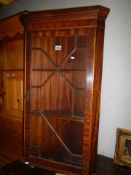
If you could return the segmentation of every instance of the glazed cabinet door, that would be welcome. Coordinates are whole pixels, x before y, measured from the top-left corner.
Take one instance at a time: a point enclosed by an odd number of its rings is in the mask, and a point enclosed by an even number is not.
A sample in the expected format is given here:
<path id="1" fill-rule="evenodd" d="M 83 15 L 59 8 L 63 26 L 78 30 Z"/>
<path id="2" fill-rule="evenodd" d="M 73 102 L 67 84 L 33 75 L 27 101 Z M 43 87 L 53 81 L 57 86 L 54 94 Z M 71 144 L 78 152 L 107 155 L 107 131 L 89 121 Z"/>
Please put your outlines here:
<path id="1" fill-rule="evenodd" d="M 93 34 L 95 30 L 86 29 L 80 30 L 74 30 L 75 31 L 69 30 L 61 30 L 63 31 L 56 30 L 52 35 L 52 31 L 38 32 L 33 32 L 30 34 L 31 40 L 31 55 L 29 63 L 27 59 L 27 66 L 26 79 L 28 80 L 26 89 L 30 96 L 27 100 L 26 106 L 27 108 L 27 115 L 30 116 L 26 121 L 26 127 L 29 121 L 29 140 L 26 140 L 26 155 L 32 159 L 38 159 L 45 162 L 46 165 L 51 164 L 54 166 L 53 162 L 56 164 L 66 166 L 64 167 L 72 168 L 72 172 L 80 173 L 84 159 L 83 156 L 83 145 L 85 141 L 83 140 L 84 128 L 84 120 L 86 123 L 85 110 L 85 100 L 87 93 L 87 85 L 86 80 L 88 73 L 93 73 L 90 71 L 91 65 L 90 55 L 94 54 L 91 48 L 93 44 Z M 89 146 L 87 143 L 86 149 L 89 154 Z M 89 133 L 85 133 L 88 140 Z M 87 127 L 86 129 L 91 129 Z"/>

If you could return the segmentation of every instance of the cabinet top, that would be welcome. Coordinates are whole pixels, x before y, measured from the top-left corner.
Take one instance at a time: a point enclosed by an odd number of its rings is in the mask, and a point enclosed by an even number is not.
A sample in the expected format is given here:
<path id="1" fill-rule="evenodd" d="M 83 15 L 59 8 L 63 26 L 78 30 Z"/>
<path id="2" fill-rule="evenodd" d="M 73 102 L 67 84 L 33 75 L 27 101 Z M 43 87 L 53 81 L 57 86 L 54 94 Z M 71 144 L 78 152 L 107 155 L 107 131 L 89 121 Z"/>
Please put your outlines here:
<path id="1" fill-rule="evenodd" d="M 98 19 L 102 21 L 105 21 L 106 18 L 110 10 L 111 9 L 98 5 L 97 6 L 93 6 L 79 7 L 75 8 L 61 9 L 55 10 L 37 11 L 31 12 L 28 14 L 22 15 L 21 17 L 21 21 L 22 21 L 24 25 L 28 25 L 28 24 L 36 26 L 38 24 L 45 22 L 53 22 L 75 20 L 80 20 L 82 19 L 91 20 L 89 21 L 93 20 Z M 95 22 L 94 25 L 96 24 Z M 97 23 L 98 25 L 98 22 Z"/>
<path id="2" fill-rule="evenodd" d="M 23 26 L 19 19 L 21 15 L 27 13 L 26 11 L 21 13 L 20 13 L 13 16 L 8 17 L 4 19 L 0 20 L 0 40 L 1 40 L 6 37 L 12 38 L 13 37 L 17 34 L 23 34 Z"/>

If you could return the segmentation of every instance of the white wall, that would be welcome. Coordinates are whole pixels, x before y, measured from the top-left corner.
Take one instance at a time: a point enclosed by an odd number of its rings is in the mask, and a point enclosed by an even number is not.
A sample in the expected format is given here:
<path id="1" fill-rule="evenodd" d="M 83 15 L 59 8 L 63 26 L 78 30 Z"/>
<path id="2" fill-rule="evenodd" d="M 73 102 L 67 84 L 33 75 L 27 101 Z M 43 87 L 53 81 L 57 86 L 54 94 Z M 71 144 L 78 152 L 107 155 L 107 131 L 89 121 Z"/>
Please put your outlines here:
<path id="1" fill-rule="evenodd" d="M 55 9 L 72 7 L 94 5 L 102 5 L 110 8 L 111 10 L 106 22 L 104 54 L 102 85 L 101 105 L 100 120 L 99 139 L 98 146 L 98 153 L 110 157 L 114 156 L 116 133 L 116 128 L 120 127 L 124 128 L 131 129 L 131 18 L 131 0 L 47 0 L 19 0 L 12 4 L 5 7 L 0 8 L 0 19 L 17 13 L 26 10 L 32 11 L 39 10 Z"/>

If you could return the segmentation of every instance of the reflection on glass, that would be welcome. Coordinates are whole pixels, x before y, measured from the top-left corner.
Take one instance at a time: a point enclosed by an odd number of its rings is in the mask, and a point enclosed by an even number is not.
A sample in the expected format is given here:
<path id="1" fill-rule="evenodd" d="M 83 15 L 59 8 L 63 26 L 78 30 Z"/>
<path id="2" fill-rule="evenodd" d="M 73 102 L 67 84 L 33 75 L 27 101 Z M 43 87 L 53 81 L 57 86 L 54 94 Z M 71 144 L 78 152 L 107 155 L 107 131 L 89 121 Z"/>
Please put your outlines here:
<path id="1" fill-rule="evenodd" d="M 67 37 L 56 37 L 34 38 L 32 42 L 32 48 L 33 52 L 32 56 L 31 67 L 32 72 L 31 73 L 31 116 L 30 141 L 30 154 L 33 156 L 39 156 L 39 158 L 60 162 L 77 166 L 82 166 L 82 140 L 83 128 L 84 106 L 84 102 L 86 91 L 86 78 L 87 56 L 88 58 L 87 48 L 88 38 L 85 36 L 69 36 Z M 88 77 L 88 81 L 92 81 L 92 77 Z"/>

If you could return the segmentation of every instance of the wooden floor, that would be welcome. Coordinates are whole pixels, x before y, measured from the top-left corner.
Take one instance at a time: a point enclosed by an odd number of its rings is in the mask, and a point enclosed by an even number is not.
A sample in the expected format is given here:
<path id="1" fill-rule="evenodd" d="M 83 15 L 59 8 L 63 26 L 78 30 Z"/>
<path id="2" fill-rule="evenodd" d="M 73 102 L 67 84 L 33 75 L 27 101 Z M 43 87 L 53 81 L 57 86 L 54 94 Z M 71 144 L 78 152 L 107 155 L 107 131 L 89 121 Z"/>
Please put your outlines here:
<path id="1" fill-rule="evenodd" d="M 20 157 L 22 150 L 21 152 L 22 148 L 22 139 L 19 137 L 16 136 L 18 135 L 14 133 L 14 134 L 11 132 L 6 131 L 8 130 L 4 130 L 0 128 L 0 166 L 3 166 L 12 162 L 16 160 Z"/>
<path id="2" fill-rule="evenodd" d="M 6 132 L 0 131 L 0 171 L 0 175 L 55 175 L 55 173 L 35 168 L 32 168 L 26 165 L 22 164 L 19 160 L 20 154 L 21 154 L 20 141 L 19 139 L 19 142 L 16 142 L 15 136 L 10 135 L 9 133 L 7 134 Z M 109 158 L 102 156 L 98 156 L 97 167 L 97 175 L 131 175 L 131 169 L 124 168 L 113 165 L 113 160 Z M 18 139 L 16 140 L 18 141 Z"/>

